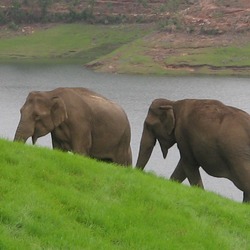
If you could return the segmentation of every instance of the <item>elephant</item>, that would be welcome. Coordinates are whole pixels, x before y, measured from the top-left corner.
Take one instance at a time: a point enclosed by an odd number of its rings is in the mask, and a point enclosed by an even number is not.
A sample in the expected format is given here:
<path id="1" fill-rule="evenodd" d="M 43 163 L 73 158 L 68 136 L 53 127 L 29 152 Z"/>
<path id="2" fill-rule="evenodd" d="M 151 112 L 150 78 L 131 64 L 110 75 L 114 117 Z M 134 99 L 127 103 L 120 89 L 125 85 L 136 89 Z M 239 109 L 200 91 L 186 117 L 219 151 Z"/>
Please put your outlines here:
<path id="1" fill-rule="evenodd" d="M 234 107 L 228 106 L 217 100 L 207 99 L 188 99 L 173 101 L 161 98 L 153 100 L 150 106 L 144 123 L 136 167 L 143 170 L 150 157 L 156 142 L 158 140 L 164 158 L 166 158 L 169 149 L 176 143 L 180 154 L 180 158 L 178 164 L 169 179 L 182 183 L 187 177 L 189 184 L 204 188 L 199 169 L 201 167 L 210 175 L 216 177 L 223 177 L 232 181 L 237 188 L 243 191 L 243 202 L 250 202 L 250 115 L 242 110 Z"/>
<path id="2" fill-rule="evenodd" d="M 131 130 L 129 121 L 125 112 L 119 105 L 109 100 L 103 96 L 88 89 L 80 88 L 59 88 L 49 91 L 34 91 L 29 93 L 25 102 L 20 111 L 21 115 L 20 120 L 15 133 L 14 141 L 22 141 L 25 143 L 30 136 L 34 145 L 38 138 L 44 136 L 51 132 L 52 145 L 54 149 L 58 149 L 64 151 L 69 151 L 101 160 L 115 163 L 121 165 L 128 166 L 132 166 L 132 154 L 130 145 L 131 137 Z"/>

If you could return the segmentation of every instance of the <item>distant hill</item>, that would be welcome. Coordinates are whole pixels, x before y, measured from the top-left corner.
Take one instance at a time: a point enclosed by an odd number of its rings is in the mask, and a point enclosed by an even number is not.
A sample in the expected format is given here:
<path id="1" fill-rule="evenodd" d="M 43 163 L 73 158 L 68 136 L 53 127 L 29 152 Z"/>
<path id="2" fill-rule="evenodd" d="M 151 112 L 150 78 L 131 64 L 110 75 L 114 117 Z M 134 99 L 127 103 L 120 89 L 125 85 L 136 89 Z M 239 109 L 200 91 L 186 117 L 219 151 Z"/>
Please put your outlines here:
<path id="1" fill-rule="evenodd" d="M 178 18 L 178 25 L 185 26 L 187 31 L 200 30 L 210 33 L 222 33 L 233 30 L 242 32 L 250 29 L 250 9 L 249 0 L 240 0 L 236 1 L 232 0 L 159 0 L 121 0 L 111 1 L 105 0 L 79 1 L 49 0 L 45 1 L 39 0 L 2 0 L 0 6 L 0 23 L 8 22 L 12 21 L 17 22 L 35 22 L 44 21 L 48 22 L 69 21 L 74 21 L 83 20 L 94 23 L 119 23 L 136 22 L 140 23 L 149 22 L 153 22 L 163 20 L 170 20 Z M 175 32 L 177 24 L 172 21 L 170 29 Z"/>
<path id="2" fill-rule="evenodd" d="M 116 50 L 113 54 L 108 55 L 106 49 L 101 48 L 92 50 L 96 53 L 103 49 L 101 54 L 105 56 L 97 59 L 85 66 L 96 70 L 115 73 L 129 73 L 171 75 L 184 75 L 188 74 L 195 75 L 219 75 L 250 76 L 249 52 L 250 48 L 250 7 L 249 0 L 138 0 L 119 0 L 115 1 L 101 0 L 72 1 L 58 0 L 1 0 L 0 7 L 0 39 L 21 36 L 29 36 L 40 30 L 46 30 L 63 23 L 73 23 L 104 25 L 112 31 L 112 24 L 120 30 L 123 24 L 130 26 L 129 31 L 140 29 L 147 30 L 147 35 L 142 39 L 117 50 L 117 46 L 107 51 Z M 122 39 L 117 34 L 115 39 Z M 81 52 L 84 48 L 78 47 Z"/>

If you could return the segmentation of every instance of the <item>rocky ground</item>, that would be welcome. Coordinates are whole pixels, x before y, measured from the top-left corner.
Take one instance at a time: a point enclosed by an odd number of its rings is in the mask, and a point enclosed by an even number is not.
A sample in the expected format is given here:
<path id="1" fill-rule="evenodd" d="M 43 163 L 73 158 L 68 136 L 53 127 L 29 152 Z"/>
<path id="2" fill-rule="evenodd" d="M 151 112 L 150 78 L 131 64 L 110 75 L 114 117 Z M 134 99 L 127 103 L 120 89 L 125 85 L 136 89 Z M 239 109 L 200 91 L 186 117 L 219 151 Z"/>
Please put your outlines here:
<path id="1" fill-rule="evenodd" d="M 92 12 L 96 19 L 96 20 L 100 19 L 108 24 L 109 18 L 104 17 L 121 17 L 116 20 L 127 22 L 146 22 L 165 21 L 178 18 L 181 26 L 185 27 L 186 31 L 189 32 L 197 31 L 207 34 L 221 34 L 227 32 L 244 32 L 250 30 L 250 4 L 249 0 L 188 0 L 184 1 L 148 0 L 115 0 L 111 1 L 105 0 L 99 0 L 91 1 L 87 0 L 83 1 L 66 1 L 58 0 L 53 2 L 47 8 L 48 13 L 67 13 L 71 11 L 80 12 L 87 9 Z M 38 14 L 42 11 L 38 1 L 24 0 L 20 0 L 16 2 L 22 3 L 20 8 L 24 9 L 28 12 L 33 12 Z M 1 0 L 0 7 L 0 11 L 6 11 L 7 15 L 11 8 L 13 8 L 13 0 Z M 174 23 L 168 27 L 169 31 L 175 31 L 179 28 Z M 183 4 L 173 4 L 176 2 L 180 2 Z"/>

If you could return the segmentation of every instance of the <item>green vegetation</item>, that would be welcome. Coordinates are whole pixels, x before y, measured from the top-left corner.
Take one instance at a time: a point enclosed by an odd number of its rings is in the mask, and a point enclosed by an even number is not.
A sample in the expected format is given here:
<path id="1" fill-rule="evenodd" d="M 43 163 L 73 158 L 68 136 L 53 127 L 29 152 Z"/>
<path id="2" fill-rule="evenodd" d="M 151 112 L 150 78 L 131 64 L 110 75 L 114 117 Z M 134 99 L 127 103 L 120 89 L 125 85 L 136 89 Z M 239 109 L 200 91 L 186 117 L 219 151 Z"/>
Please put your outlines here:
<path id="1" fill-rule="evenodd" d="M 121 25 L 113 26 L 77 24 L 67 24 L 63 25 L 58 25 L 46 30 L 39 31 L 27 36 L 19 36 L 11 38 L 0 39 L 0 62 L 14 62 L 18 61 L 25 62 L 29 61 L 34 62 L 38 62 L 57 63 L 62 62 L 81 63 L 83 64 L 91 61 L 105 54 L 109 53 L 116 48 L 148 33 L 150 30 L 149 26 L 140 26 Z"/>
<path id="2" fill-rule="evenodd" d="M 186 49 L 182 55 L 170 56 L 164 61 L 168 64 L 187 64 L 191 66 L 200 65 L 210 65 L 216 67 L 222 67 L 226 66 L 228 67 L 232 66 L 239 67 L 250 66 L 250 56 L 249 58 L 250 50 L 250 43 L 242 47 L 236 47 L 232 46 L 228 47 L 210 48 Z"/>
<path id="3" fill-rule="evenodd" d="M 122 3 L 122 1 L 116 1 L 115 5 L 112 1 L 107 1 L 99 2 L 95 0 L 87 0 L 83 1 L 75 0 L 71 1 L 59 0 L 5 0 L 4 6 L 0 6 L 0 24 L 14 23 L 16 25 L 23 23 L 59 22 L 73 22 L 84 21 L 90 23 L 111 23 L 115 24 L 131 22 L 131 13 L 124 8 L 116 8 L 117 4 Z M 165 2 L 158 2 L 157 8 L 153 8 L 149 0 L 135 0 L 133 6 L 136 8 L 140 8 L 140 13 L 146 12 L 160 13 L 165 11 L 176 12 L 183 6 L 187 6 L 188 2 L 185 0 L 169 0 Z M 136 16 L 132 17 L 133 22 L 137 22 L 141 23 L 146 21 L 145 17 Z M 63 7 L 64 11 L 60 11 Z"/>
<path id="4" fill-rule="evenodd" d="M 185 38 L 182 42 L 178 42 L 178 35 L 175 43 L 157 41 L 154 37 L 156 34 L 154 25 L 140 25 L 136 24 L 124 25 L 90 25 L 77 23 L 79 24 L 73 24 L 55 25 L 47 29 L 35 30 L 34 34 L 9 37 L 0 39 L 0 63 L 14 62 L 51 63 L 76 63 L 85 65 L 93 68 L 99 71 L 120 73 L 141 74 L 168 75 L 231 75 L 250 76 L 250 45 L 246 42 L 237 46 L 237 43 L 224 46 L 201 45 L 196 47 L 191 44 L 185 44 Z"/>
<path id="5" fill-rule="evenodd" d="M 209 192 L 168 181 L 150 174 L 144 173 L 131 168 L 123 168 L 79 156 L 27 145 L 0 140 L 0 198 L 1 202 L 0 211 L 0 249 L 127 249 L 249 249 L 250 241 L 250 214 L 249 205 L 238 203 L 221 197 Z"/>
<path id="6" fill-rule="evenodd" d="M 147 74 L 168 75 L 210 74 L 223 75 L 235 75 L 250 76 L 250 57 L 248 56 L 250 52 L 250 43 L 243 46 L 232 46 L 196 48 L 185 47 L 185 45 L 181 46 L 176 46 L 167 44 L 163 45 L 161 44 L 156 48 L 160 51 L 166 49 L 171 50 L 171 53 L 165 55 L 166 59 L 157 59 L 157 55 L 159 58 L 163 55 L 159 52 L 154 54 L 153 50 L 156 45 L 151 43 L 144 37 L 136 40 L 117 49 L 113 52 L 98 59 L 92 63 L 100 62 L 101 67 L 97 68 L 97 70 L 106 71 L 105 65 L 108 65 L 115 61 L 116 72 L 121 73 Z"/>
<path id="7" fill-rule="evenodd" d="M 145 40 L 142 38 L 136 40 L 133 42 L 124 45 L 115 50 L 111 53 L 89 63 L 89 65 L 101 65 L 96 67 L 96 70 L 103 71 L 107 71 L 107 67 L 114 64 L 115 72 L 119 73 L 142 74 L 155 74 L 162 75 L 165 73 L 162 67 L 154 61 L 152 57 L 146 53 L 147 47 Z"/>
<path id="8" fill-rule="evenodd" d="M 80 1 L 73 1 L 73 3 L 66 3 L 66 1 L 42 0 L 22 0 L 24 1 L 16 0 L 10 0 L 7 2 L 5 2 L 4 8 L 0 8 L 0 24 L 13 23 L 17 25 L 21 23 L 26 23 L 49 22 L 62 22 L 60 21 L 69 22 L 82 20 L 87 21 L 94 20 L 93 12 L 93 8 L 95 4 L 96 0 L 88 0 L 86 7 L 80 10 L 78 5 Z M 55 5 L 59 5 L 63 6 L 67 4 L 67 12 L 58 12 L 53 11 L 53 5 L 55 11 Z"/>

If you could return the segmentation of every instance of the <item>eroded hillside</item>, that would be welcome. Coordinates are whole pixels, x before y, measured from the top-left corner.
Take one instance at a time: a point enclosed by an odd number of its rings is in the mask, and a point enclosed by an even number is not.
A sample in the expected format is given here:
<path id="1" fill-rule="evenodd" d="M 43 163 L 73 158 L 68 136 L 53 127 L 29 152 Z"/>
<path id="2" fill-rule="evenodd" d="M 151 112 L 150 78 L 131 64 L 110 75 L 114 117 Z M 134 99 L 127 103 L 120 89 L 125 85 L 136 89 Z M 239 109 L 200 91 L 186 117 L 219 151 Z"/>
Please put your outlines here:
<path id="1" fill-rule="evenodd" d="M 105 0 L 68 1 L 58 0 L 52 0 L 48 1 L 36 0 L 33 1 L 29 0 L 2 0 L 0 6 L 0 21 L 4 22 L 13 21 L 26 22 L 30 23 L 39 21 L 41 19 L 44 21 L 65 21 L 84 20 L 90 22 L 102 22 L 106 24 L 115 22 L 119 23 L 124 22 L 152 22 L 161 21 L 164 27 L 164 21 L 168 29 L 173 32 L 177 29 L 184 28 L 187 32 L 200 31 L 204 33 L 215 34 L 219 34 L 230 31 L 242 32 L 250 30 L 250 4 L 249 0 L 164 0 L 116 0 L 111 1 Z"/>

